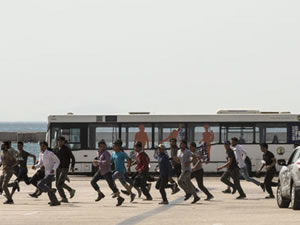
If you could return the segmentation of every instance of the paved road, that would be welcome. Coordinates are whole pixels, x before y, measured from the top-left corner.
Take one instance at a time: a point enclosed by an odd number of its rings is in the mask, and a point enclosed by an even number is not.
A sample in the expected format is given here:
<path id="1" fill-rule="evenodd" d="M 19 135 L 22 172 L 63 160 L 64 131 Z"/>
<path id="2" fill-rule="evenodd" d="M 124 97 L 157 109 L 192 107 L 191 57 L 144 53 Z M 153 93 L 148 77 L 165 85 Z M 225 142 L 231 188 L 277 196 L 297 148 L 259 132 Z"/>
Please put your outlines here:
<path id="1" fill-rule="evenodd" d="M 129 224 L 141 224 L 145 225 L 150 224 L 184 224 L 219 225 L 275 225 L 279 224 L 300 225 L 300 211 L 294 211 L 291 209 L 279 209 L 275 200 L 264 200 L 266 194 L 253 184 L 242 181 L 242 185 L 248 197 L 247 200 L 235 200 L 235 196 L 222 194 L 221 192 L 225 187 L 219 180 L 219 178 L 205 178 L 206 185 L 211 191 L 215 195 L 215 199 L 209 202 L 201 200 L 199 204 L 195 205 L 183 201 L 183 191 L 173 196 L 169 194 L 170 206 L 159 206 L 160 196 L 159 191 L 152 189 L 152 194 L 155 199 L 151 202 L 145 202 L 138 198 L 134 203 L 129 203 L 128 197 L 123 207 L 115 208 L 115 200 L 110 197 L 111 192 L 103 180 L 99 183 L 107 197 L 100 202 L 95 204 L 96 194 L 91 187 L 89 182 L 91 177 L 71 176 L 72 185 L 77 191 L 76 196 L 67 204 L 53 208 L 47 205 L 48 199 L 45 194 L 38 199 L 32 199 L 27 194 L 33 191 L 33 187 L 22 184 L 20 193 L 14 195 L 15 205 L 4 205 L 0 204 L 0 225 L 51 225 L 65 224 L 63 225 L 116 224 L 120 225 Z M 4 197 L 0 195 L 0 202 L 4 201 Z M 204 200 L 204 195 L 200 193 L 200 195 Z"/>

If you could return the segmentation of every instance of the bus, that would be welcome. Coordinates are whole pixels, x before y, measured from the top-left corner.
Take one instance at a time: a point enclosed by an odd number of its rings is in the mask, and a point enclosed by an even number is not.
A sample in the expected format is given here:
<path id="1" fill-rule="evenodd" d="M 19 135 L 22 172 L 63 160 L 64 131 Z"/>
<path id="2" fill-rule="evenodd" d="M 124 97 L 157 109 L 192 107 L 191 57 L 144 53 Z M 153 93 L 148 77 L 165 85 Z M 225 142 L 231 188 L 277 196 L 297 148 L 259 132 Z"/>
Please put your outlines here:
<path id="1" fill-rule="evenodd" d="M 274 153 L 277 159 L 287 159 L 294 149 L 294 145 L 300 142 L 300 115 L 287 112 L 261 112 L 257 110 L 220 110 L 216 114 L 200 115 L 202 114 L 170 115 L 159 115 L 148 113 L 131 113 L 123 115 L 75 115 L 71 114 L 65 115 L 51 115 L 48 119 L 48 130 L 46 139 L 52 148 L 56 147 L 58 136 L 64 136 L 73 152 L 76 159 L 75 171 L 79 174 L 93 173 L 94 169 L 92 163 L 97 155 L 97 143 L 103 139 L 106 141 L 109 151 L 112 151 L 113 142 L 118 139 L 123 140 L 123 149 L 130 157 L 135 158 L 134 146 L 137 141 L 142 141 L 144 150 L 150 158 L 150 171 L 154 172 L 157 164 L 156 149 L 159 144 L 163 143 L 169 151 L 170 147 L 169 142 L 170 138 L 175 138 L 179 141 L 184 139 L 189 143 L 196 142 L 198 146 L 205 146 L 208 155 L 208 159 L 203 165 L 205 172 L 211 173 L 215 173 L 218 167 L 226 161 L 226 153 L 224 147 L 224 142 L 234 137 L 238 137 L 240 144 L 244 147 L 251 162 L 251 170 L 256 171 L 261 166 L 262 160 L 262 153 L 260 150 L 259 144 L 264 142 L 269 144 L 269 150 Z"/>

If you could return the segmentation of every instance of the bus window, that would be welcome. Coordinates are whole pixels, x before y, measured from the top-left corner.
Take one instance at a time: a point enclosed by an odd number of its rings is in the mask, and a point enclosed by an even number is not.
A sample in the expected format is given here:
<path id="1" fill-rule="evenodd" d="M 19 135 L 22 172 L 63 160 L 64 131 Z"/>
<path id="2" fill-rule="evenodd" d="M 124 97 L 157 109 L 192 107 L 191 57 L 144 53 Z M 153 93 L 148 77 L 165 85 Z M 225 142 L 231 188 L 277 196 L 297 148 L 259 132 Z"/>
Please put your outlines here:
<path id="1" fill-rule="evenodd" d="M 51 148 L 55 148 L 57 145 L 57 141 L 60 135 L 61 136 L 65 137 L 65 138 L 69 146 L 72 150 L 79 150 L 81 147 L 81 132 L 80 128 L 53 128 L 51 134 L 52 138 L 51 139 Z"/>
<path id="2" fill-rule="evenodd" d="M 169 141 L 174 138 L 179 142 L 184 139 L 185 139 L 186 133 L 186 131 L 184 127 L 184 124 L 176 124 L 172 125 L 167 125 L 162 127 L 162 139 L 160 143 L 163 143 L 167 148 L 171 148 L 170 147 Z"/>
<path id="3" fill-rule="evenodd" d="M 152 126 L 150 125 L 138 124 L 140 125 L 132 125 L 129 127 L 128 128 L 128 149 L 134 149 L 134 145 L 138 142 L 141 142 L 144 150 L 149 149 L 151 149 L 152 145 Z"/>
<path id="4" fill-rule="evenodd" d="M 193 140 L 197 145 L 205 143 L 207 145 L 216 144 L 214 143 L 219 143 L 219 126 L 211 126 L 207 124 L 205 124 L 203 125 L 194 127 L 194 140 Z"/>
<path id="5" fill-rule="evenodd" d="M 119 139 L 119 127 L 115 126 L 111 127 L 97 127 L 96 130 L 96 149 L 98 146 L 98 142 L 102 140 L 105 140 L 108 149 L 112 149 L 113 143 L 115 141 L 118 139 Z"/>
<path id="6" fill-rule="evenodd" d="M 269 127 L 265 128 L 265 134 L 266 132 L 265 138 L 265 142 L 268 143 L 274 144 L 287 143 L 287 127 Z"/>
<path id="7" fill-rule="evenodd" d="M 229 140 L 229 141 L 234 137 L 238 138 L 240 144 L 254 143 L 254 128 L 252 127 L 245 127 L 233 126 L 229 126 L 227 127 L 222 127 L 222 143 Z"/>

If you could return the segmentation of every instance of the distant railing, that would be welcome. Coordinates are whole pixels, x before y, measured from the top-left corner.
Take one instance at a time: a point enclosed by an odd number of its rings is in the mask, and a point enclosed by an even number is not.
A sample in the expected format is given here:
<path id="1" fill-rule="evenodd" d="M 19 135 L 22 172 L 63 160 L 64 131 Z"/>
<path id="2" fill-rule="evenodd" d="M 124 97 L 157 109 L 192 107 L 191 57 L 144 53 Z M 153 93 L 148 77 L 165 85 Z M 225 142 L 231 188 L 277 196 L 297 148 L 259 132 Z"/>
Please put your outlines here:
<path id="1" fill-rule="evenodd" d="M 0 141 L 8 141 L 17 142 L 15 141 L 30 142 L 37 143 L 43 141 L 45 141 L 46 136 L 46 132 L 0 132 Z"/>

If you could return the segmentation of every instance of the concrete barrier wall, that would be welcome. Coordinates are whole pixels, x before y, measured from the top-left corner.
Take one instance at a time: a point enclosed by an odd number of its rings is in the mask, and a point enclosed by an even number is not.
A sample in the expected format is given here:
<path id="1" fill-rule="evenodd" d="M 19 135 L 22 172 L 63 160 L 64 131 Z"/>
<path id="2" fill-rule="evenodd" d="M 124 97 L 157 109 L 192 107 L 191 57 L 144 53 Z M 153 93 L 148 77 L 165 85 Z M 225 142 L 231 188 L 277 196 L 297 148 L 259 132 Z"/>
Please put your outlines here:
<path id="1" fill-rule="evenodd" d="M 12 132 L 0 132 L 0 141 L 10 141 L 14 142 L 18 141 L 29 142 L 40 142 L 45 140 L 46 136 L 46 132 L 37 132 L 33 133 L 27 132 L 22 133 Z"/>

